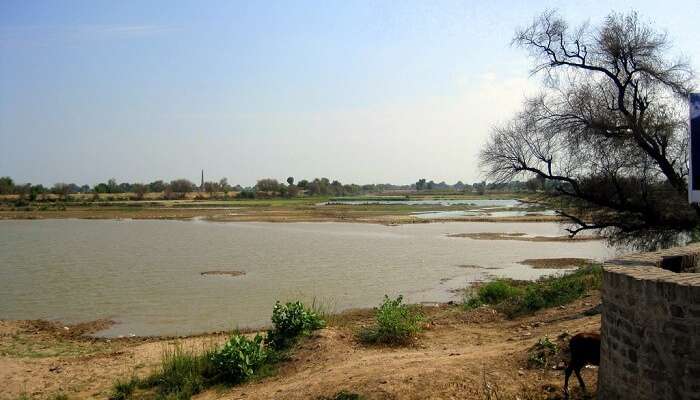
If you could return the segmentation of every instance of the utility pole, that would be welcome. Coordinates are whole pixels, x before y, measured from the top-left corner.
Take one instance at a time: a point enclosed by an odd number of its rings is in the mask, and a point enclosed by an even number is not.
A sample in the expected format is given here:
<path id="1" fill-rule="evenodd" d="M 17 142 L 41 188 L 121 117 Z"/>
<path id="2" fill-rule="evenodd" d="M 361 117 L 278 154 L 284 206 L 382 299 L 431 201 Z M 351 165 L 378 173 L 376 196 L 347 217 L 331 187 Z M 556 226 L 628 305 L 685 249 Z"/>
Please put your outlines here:
<path id="1" fill-rule="evenodd" d="M 201 175 L 201 180 L 200 191 L 204 191 L 204 171 L 202 168 Z"/>

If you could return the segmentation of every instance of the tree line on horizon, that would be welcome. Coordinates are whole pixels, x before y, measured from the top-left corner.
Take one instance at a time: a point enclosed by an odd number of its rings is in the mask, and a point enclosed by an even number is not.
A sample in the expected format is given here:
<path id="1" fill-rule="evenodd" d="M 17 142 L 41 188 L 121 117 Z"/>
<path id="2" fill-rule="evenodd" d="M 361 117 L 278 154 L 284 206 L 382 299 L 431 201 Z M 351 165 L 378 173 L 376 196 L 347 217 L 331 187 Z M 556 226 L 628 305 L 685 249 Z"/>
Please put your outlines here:
<path id="1" fill-rule="evenodd" d="M 169 182 L 158 180 L 148 183 L 138 183 L 118 182 L 113 178 L 93 186 L 59 182 L 50 187 L 46 187 L 40 184 L 17 183 L 9 176 L 0 177 L 0 195 L 18 195 L 23 199 L 34 201 L 44 194 L 52 194 L 64 199 L 73 194 L 133 194 L 135 199 L 143 199 L 146 193 L 163 193 L 164 198 L 180 198 L 187 193 L 208 193 L 210 198 L 217 194 L 235 192 L 240 198 L 274 197 L 295 197 L 302 194 L 312 196 L 349 196 L 396 191 L 414 191 L 418 192 L 447 191 L 483 194 L 488 191 L 505 192 L 533 192 L 546 189 L 544 180 L 538 179 L 531 179 L 527 181 L 497 182 L 477 182 L 470 184 L 459 181 L 454 184 L 449 184 L 444 181 L 436 182 L 422 178 L 412 184 L 403 185 L 389 184 L 344 184 L 337 180 L 332 181 L 327 178 L 303 179 L 297 182 L 293 177 L 287 178 L 286 183 L 270 178 L 259 179 L 254 186 L 229 185 L 227 178 L 222 178 L 218 181 L 207 181 L 199 186 L 187 179 L 176 179 Z"/>

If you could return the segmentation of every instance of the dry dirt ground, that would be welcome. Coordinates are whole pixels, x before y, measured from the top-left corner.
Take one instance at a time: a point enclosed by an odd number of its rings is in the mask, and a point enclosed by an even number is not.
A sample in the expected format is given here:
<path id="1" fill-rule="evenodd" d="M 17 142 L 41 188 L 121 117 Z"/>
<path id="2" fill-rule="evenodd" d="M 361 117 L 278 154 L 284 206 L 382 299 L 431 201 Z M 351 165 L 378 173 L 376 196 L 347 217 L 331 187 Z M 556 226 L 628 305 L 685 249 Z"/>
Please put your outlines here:
<path id="1" fill-rule="evenodd" d="M 583 313 L 600 302 L 598 292 L 568 305 L 542 311 L 534 315 L 509 321 L 488 308 L 466 311 L 460 305 L 444 305 L 422 308 L 427 318 L 426 329 L 410 347 L 379 347 L 362 345 L 355 340 L 354 331 L 371 321 L 372 310 L 351 311 L 333 317 L 328 327 L 303 340 L 294 350 L 289 360 L 281 363 L 273 375 L 233 388 L 215 388 L 199 395 L 199 399 L 315 399 L 333 395 L 342 390 L 357 393 L 368 399 L 561 399 L 562 369 L 528 367 L 529 349 L 545 335 L 554 341 L 564 333 L 600 330 L 600 315 L 587 316 Z M 60 325 L 27 321 L 1 321 L 0 329 L 0 399 L 17 399 L 23 394 L 33 398 L 47 398 L 60 392 L 72 399 L 108 398 L 110 388 L 117 378 L 127 378 L 133 374 L 144 376 L 155 367 L 164 349 L 177 343 L 196 348 L 225 340 L 225 333 L 178 339 L 154 338 L 130 338 L 117 340 L 91 339 L 83 335 L 91 329 L 88 325 L 64 328 Z M 582 374 L 591 391 L 596 389 L 596 369 L 586 369 Z M 582 398 L 575 378 L 572 382 L 573 398 Z"/>

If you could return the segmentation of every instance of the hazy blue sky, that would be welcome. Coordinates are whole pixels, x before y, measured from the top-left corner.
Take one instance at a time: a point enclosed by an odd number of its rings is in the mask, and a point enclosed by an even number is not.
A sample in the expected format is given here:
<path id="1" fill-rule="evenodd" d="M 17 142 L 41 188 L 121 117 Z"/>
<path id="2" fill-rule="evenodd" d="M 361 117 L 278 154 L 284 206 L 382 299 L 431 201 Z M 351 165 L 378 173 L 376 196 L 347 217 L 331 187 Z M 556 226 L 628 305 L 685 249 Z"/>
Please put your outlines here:
<path id="1" fill-rule="evenodd" d="M 59 181 L 93 184 L 114 177 L 121 181 L 145 181 L 183 177 L 197 181 L 202 167 L 210 180 L 226 176 L 231 183 L 252 184 L 258 177 L 324 177 L 359 183 L 383 182 L 410 183 L 421 177 L 451 182 L 477 180 L 476 156 L 491 126 L 508 118 L 518 107 L 525 94 L 538 86 L 538 78 L 528 78 L 529 63 L 523 51 L 508 46 L 515 28 L 528 23 L 545 8 L 557 8 L 573 22 L 598 22 L 610 11 L 638 10 L 643 17 L 669 33 L 680 53 L 690 56 L 696 69 L 700 66 L 700 1 L 377 1 L 252 1 L 0 1 L 0 175 L 10 175 L 18 181 L 49 184 Z"/>

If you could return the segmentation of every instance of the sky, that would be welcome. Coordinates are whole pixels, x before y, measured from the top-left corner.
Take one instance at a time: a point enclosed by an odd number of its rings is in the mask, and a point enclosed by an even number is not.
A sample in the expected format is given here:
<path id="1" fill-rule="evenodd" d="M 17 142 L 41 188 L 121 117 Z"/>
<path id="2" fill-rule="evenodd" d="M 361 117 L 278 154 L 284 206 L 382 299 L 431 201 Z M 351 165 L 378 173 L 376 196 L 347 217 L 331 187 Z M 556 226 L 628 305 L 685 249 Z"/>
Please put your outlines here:
<path id="1" fill-rule="evenodd" d="M 674 53 L 688 56 L 696 70 L 700 70 L 699 0 L 573 1 L 250 1 L 48 1 L 0 0 L 0 176 L 11 176 L 16 182 L 97 184 L 113 177 L 122 183 L 185 178 L 198 182 L 202 168 L 208 181 L 227 177 L 230 184 L 253 185 L 257 179 L 268 177 L 280 179 L 326 177 L 346 183 L 411 183 L 419 179 L 473 182 L 483 178 L 478 167 L 478 153 L 493 126 L 511 118 L 527 95 L 536 93 L 541 81 L 529 75 L 531 64 L 523 50 L 509 46 L 515 30 L 546 9 L 556 9 L 573 24 L 587 21 L 597 25 L 609 12 L 637 10 L 642 18 L 667 33 L 675 45 Z"/>

